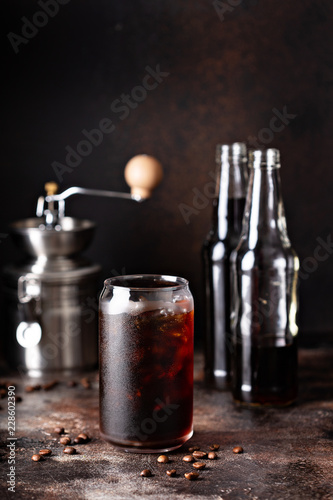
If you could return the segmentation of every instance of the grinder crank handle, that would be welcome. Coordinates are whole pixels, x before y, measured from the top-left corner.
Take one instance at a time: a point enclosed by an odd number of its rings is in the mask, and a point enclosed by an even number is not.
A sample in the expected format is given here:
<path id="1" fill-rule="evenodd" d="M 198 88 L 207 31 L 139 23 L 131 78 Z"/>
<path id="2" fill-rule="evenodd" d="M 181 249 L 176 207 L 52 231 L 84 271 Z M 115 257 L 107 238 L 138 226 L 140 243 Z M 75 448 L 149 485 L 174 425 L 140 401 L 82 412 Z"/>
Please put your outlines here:
<path id="1" fill-rule="evenodd" d="M 124 193 L 112 191 L 95 189 L 83 188 L 74 186 L 69 188 L 62 193 L 56 194 L 56 183 L 47 183 L 45 187 L 47 194 L 44 200 L 49 203 L 56 201 L 60 202 L 75 194 L 109 197 L 132 199 L 139 202 L 150 197 L 154 188 L 156 188 L 161 181 L 163 176 L 162 164 L 155 158 L 148 155 L 143 154 L 133 157 L 126 165 L 124 175 L 127 183 L 131 189 L 131 193 Z"/>

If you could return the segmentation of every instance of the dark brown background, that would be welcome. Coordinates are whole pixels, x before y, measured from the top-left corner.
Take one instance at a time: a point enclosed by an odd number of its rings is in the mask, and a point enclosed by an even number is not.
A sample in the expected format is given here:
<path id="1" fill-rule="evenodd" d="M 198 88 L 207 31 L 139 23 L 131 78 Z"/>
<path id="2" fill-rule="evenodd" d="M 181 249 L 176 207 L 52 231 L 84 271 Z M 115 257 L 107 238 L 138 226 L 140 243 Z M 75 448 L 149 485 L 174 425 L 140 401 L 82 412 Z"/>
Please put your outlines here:
<path id="1" fill-rule="evenodd" d="M 7 37 L 9 31 L 21 35 L 24 15 L 30 20 L 41 8 L 36 2 L 4 0 L 2 4 L 4 14 L 3 41 L 6 56 L 3 77 L 2 106 L 1 189 L 0 233 L 8 233 L 8 222 L 34 215 L 36 199 L 42 193 L 44 182 L 55 178 L 51 164 L 54 160 L 64 163 L 67 145 L 74 147 L 83 139 L 82 130 L 96 128 L 101 118 L 111 118 L 116 127 L 73 172 L 64 174 L 62 189 L 72 185 L 117 190 L 128 190 L 123 178 L 123 168 L 131 156 L 143 152 L 158 156 L 164 166 L 165 178 L 152 200 L 141 205 L 126 201 L 95 198 L 75 198 L 68 201 L 68 215 L 96 220 L 99 229 L 87 255 L 103 265 L 103 278 L 117 273 L 171 273 L 189 278 L 196 303 L 198 340 L 202 333 L 201 321 L 200 248 L 210 224 L 211 204 L 190 217 L 190 223 L 186 224 L 179 209 L 180 202 L 193 207 L 194 188 L 203 191 L 214 165 L 215 143 L 246 140 L 251 136 L 268 138 L 261 130 L 268 127 L 275 108 L 281 112 L 286 105 L 288 113 L 298 115 L 266 145 L 280 149 L 282 157 L 282 184 L 290 237 L 302 261 L 313 256 L 319 235 L 326 241 L 332 231 L 332 154 L 331 137 L 333 126 L 331 106 L 333 75 L 333 3 L 329 0 L 264 0 L 225 1 L 228 11 L 219 16 L 211 1 L 132 0 L 127 2 L 103 0 L 81 2 L 73 0 L 59 7 L 59 13 L 15 53 Z M 332 302 L 333 260 L 331 256 L 300 283 L 300 325 L 303 334 L 332 332 Z M 110 108 L 111 103 L 123 93 L 129 93 L 144 80 L 146 65 L 170 73 L 123 121 Z M 1 265 L 11 262 L 18 256 L 9 238 L 2 237 L 0 247 Z"/>

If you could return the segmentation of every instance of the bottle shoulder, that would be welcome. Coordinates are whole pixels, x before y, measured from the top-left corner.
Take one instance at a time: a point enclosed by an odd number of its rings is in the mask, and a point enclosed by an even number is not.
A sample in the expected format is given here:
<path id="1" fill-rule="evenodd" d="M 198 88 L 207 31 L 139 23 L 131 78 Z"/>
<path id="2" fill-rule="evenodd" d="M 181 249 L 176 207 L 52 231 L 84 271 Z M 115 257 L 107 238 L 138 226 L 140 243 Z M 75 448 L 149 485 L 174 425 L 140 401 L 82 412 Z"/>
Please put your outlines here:
<path id="1" fill-rule="evenodd" d="M 261 245 L 259 241 L 254 248 L 250 248 L 249 243 L 246 239 L 242 239 L 237 247 L 231 254 L 231 261 L 236 265 L 238 269 L 246 271 L 255 268 L 287 268 L 297 270 L 299 269 L 299 259 L 292 245 L 280 244 Z"/>
<path id="2" fill-rule="evenodd" d="M 239 241 L 239 236 L 233 237 L 229 235 L 225 238 L 223 240 L 218 238 L 217 234 L 207 237 L 203 244 L 202 249 L 203 254 L 207 254 L 211 256 L 215 255 L 220 255 L 220 258 L 225 257 L 229 257 L 231 253 L 236 247 Z"/>

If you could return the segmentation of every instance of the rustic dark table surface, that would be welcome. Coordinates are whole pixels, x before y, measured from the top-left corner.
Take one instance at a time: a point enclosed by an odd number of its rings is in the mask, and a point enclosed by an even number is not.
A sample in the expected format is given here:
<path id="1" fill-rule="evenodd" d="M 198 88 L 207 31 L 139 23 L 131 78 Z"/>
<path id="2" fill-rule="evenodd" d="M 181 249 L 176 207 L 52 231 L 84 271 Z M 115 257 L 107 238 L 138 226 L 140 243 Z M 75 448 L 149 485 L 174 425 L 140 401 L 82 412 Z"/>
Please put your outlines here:
<path id="1" fill-rule="evenodd" d="M 0 498 L 32 499 L 81 499 L 94 500 L 107 498 L 124 499 L 138 498 L 177 499 L 200 497 L 210 499 L 333 499 L 333 349 L 308 349 L 300 351 L 300 388 L 298 403 L 286 409 L 240 409 L 235 407 L 229 392 L 216 392 L 204 389 L 201 382 L 201 356 L 197 358 L 196 369 L 194 425 L 195 433 L 191 441 L 178 451 L 169 454 L 170 464 L 157 464 L 157 455 L 126 454 L 100 439 L 98 425 L 98 383 L 96 373 L 85 374 L 91 382 L 91 388 L 86 388 L 80 383 L 81 377 L 76 377 L 76 387 L 68 387 L 65 378 L 59 378 L 59 383 L 47 391 L 43 389 L 25 393 L 25 386 L 37 382 L 19 376 L 1 379 L 16 386 L 16 395 L 23 399 L 16 404 L 15 450 L 10 454 L 7 424 L 7 397 L 2 390 L 1 411 L 1 482 Z M 212 443 L 219 443 L 218 460 L 204 460 L 207 464 L 197 481 L 187 481 L 183 473 L 195 469 L 181 461 L 189 446 L 197 445 L 206 451 Z M 59 424 L 71 438 L 83 431 L 91 435 L 91 442 L 75 446 L 78 454 L 66 456 L 53 429 Z M 9 460 L 15 453 L 15 493 L 7 490 L 10 468 Z M 40 462 L 33 462 L 30 457 L 42 448 L 50 448 L 53 454 Z M 153 477 L 141 478 L 139 473 L 146 468 L 152 469 Z M 166 476 L 166 469 L 176 468 L 178 475 L 174 478 Z M 244 453 L 235 455 L 232 450 L 235 445 L 242 445 Z"/>

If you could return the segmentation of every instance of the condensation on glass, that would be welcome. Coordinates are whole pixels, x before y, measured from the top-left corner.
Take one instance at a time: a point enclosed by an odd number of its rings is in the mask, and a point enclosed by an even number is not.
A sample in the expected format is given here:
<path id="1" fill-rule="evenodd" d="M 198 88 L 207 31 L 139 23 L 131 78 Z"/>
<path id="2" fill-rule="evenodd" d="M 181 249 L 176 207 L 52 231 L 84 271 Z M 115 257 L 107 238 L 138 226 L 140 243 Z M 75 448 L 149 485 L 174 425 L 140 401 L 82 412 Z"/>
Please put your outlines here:
<path id="1" fill-rule="evenodd" d="M 158 275 L 133 275 L 116 277 L 106 280 L 100 299 L 100 325 L 99 329 L 100 349 L 100 430 L 103 438 L 115 445 L 134 452 L 155 452 L 168 451 L 178 448 L 193 435 L 193 344 L 194 310 L 193 300 L 187 280 L 178 277 Z"/>

